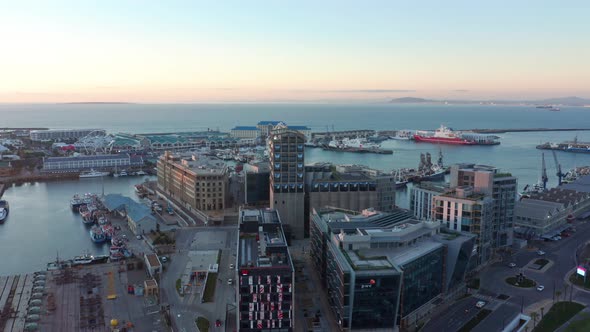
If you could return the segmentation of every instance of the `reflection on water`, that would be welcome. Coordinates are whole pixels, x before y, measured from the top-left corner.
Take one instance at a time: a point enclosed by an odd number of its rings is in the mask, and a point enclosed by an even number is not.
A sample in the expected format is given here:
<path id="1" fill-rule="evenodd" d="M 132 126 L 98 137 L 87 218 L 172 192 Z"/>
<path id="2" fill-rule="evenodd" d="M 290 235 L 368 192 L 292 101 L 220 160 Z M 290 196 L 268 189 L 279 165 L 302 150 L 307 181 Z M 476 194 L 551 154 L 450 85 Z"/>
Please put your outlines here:
<path id="1" fill-rule="evenodd" d="M 10 215 L 4 224 L 0 226 L 0 250 L 3 254 L 3 260 L 0 275 L 30 272 L 38 270 L 44 270 L 47 262 L 54 260 L 57 254 L 62 258 L 71 258 L 86 251 L 97 254 L 106 254 L 108 249 L 106 244 L 96 244 L 89 239 L 89 227 L 81 223 L 81 217 L 70 209 L 69 202 L 74 194 L 92 192 L 101 194 L 103 186 L 105 194 L 112 193 L 119 193 L 136 199 L 133 185 L 142 182 L 145 178 L 137 177 L 114 178 L 105 177 L 103 182 L 98 178 L 59 182 L 27 183 L 7 188 L 3 198 L 10 203 Z"/>

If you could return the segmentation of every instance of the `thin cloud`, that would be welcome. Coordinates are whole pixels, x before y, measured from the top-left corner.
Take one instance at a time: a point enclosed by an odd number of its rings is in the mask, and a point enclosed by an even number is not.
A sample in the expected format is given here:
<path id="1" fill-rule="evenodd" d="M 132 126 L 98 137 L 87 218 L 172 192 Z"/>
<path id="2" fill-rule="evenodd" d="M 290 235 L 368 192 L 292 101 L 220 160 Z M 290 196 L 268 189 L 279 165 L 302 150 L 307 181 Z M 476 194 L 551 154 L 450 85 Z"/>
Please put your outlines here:
<path id="1" fill-rule="evenodd" d="M 460 93 L 470 92 L 470 90 L 464 89 L 457 89 L 453 90 L 450 91 L 454 92 L 462 92 Z"/>
<path id="2" fill-rule="evenodd" d="M 314 90 L 298 89 L 290 90 L 291 92 L 304 93 L 314 92 L 319 93 L 405 93 L 416 92 L 416 90 L 404 89 L 343 89 L 321 90 Z"/>

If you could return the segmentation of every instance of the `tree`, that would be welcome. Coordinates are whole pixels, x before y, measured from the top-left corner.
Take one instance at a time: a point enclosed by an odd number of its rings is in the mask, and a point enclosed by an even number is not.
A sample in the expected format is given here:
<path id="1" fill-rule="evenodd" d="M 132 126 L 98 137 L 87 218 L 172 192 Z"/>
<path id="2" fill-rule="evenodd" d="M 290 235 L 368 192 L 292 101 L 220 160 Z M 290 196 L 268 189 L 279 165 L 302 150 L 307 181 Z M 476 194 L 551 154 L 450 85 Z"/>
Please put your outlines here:
<path id="1" fill-rule="evenodd" d="M 532 312 L 531 315 L 530 315 L 533 320 L 533 328 L 536 327 L 536 321 L 538 317 L 538 313 L 536 312 Z"/>
<path id="2" fill-rule="evenodd" d="M 558 303 L 559 301 L 559 297 L 561 296 L 562 292 L 558 290 L 556 291 L 555 292 L 555 298 L 556 296 Z"/>

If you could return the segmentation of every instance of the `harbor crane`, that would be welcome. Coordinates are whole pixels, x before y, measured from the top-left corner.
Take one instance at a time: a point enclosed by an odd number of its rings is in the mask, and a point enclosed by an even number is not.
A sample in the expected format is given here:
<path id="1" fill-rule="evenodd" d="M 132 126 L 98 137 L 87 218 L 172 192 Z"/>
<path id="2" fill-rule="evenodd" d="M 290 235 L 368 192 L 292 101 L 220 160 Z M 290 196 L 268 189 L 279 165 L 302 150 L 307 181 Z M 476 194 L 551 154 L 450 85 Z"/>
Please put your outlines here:
<path id="1" fill-rule="evenodd" d="M 556 175 L 558 178 L 558 185 L 560 185 L 562 184 L 562 180 L 565 174 L 562 173 L 561 165 L 559 164 L 555 151 L 556 150 L 552 150 L 553 155 L 557 172 Z"/>
<path id="2" fill-rule="evenodd" d="M 541 179 L 543 186 L 543 188 L 544 192 L 547 188 L 548 176 L 547 176 L 545 160 L 544 155 L 544 153 L 542 153 L 542 174 Z"/>

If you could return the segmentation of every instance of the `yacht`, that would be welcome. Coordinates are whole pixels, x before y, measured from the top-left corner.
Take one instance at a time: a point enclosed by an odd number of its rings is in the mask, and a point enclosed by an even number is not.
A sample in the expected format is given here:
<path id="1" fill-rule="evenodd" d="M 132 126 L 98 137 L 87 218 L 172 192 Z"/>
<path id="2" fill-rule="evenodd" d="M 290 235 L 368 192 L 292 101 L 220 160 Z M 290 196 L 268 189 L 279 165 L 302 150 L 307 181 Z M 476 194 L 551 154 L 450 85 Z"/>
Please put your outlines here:
<path id="1" fill-rule="evenodd" d="M 108 172 L 104 172 L 96 171 L 93 169 L 92 169 L 88 172 L 81 172 L 79 176 L 81 178 L 86 178 L 101 177 L 105 176 L 109 174 Z"/>
<path id="2" fill-rule="evenodd" d="M 80 256 L 75 256 L 73 260 L 73 265 L 83 265 L 92 263 L 93 259 L 93 257 L 89 254 L 87 253 Z"/>

